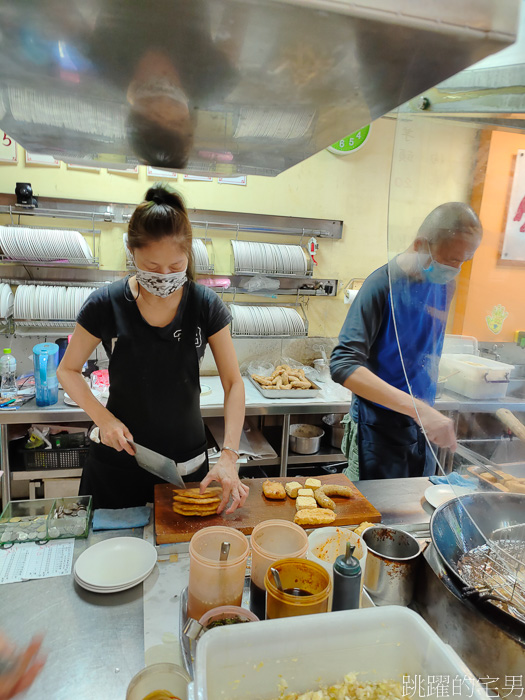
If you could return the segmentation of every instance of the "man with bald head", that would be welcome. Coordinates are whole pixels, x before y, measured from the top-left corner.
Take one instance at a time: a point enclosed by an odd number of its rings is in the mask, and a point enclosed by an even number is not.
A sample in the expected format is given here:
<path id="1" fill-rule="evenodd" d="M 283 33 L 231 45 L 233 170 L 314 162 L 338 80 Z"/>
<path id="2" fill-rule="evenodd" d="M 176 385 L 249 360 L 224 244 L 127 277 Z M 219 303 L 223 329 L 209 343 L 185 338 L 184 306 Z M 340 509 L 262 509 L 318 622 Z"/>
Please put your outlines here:
<path id="1" fill-rule="evenodd" d="M 450 305 L 455 289 L 455 279 L 464 261 L 471 259 L 480 243 L 482 235 L 481 223 L 472 208 L 460 202 L 449 202 L 436 207 L 423 221 L 411 246 L 367 278 L 351 306 L 331 358 L 331 378 L 353 391 L 352 407 L 347 417 L 343 449 L 350 462 L 346 473 L 352 480 L 419 476 L 435 474 L 435 460 L 427 446 L 421 425 L 431 443 L 455 451 L 456 441 L 453 422 L 433 408 L 439 364 Z"/>

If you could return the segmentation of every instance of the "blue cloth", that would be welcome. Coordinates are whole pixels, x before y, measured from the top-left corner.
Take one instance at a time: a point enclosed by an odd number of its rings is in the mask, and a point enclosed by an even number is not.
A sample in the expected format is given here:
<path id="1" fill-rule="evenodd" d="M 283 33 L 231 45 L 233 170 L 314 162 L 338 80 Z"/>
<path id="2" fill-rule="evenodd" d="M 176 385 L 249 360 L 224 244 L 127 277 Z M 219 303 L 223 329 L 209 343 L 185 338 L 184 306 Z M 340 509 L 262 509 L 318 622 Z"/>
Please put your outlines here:
<path id="1" fill-rule="evenodd" d="M 449 484 L 454 486 L 467 487 L 472 488 L 474 484 L 472 480 L 464 478 L 455 472 L 451 472 L 448 476 L 430 476 L 429 479 L 433 484 Z"/>
<path id="2" fill-rule="evenodd" d="M 150 506 L 141 506 L 139 507 L 134 507 L 118 509 L 96 509 L 94 513 L 92 526 L 94 531 L 99 530 L 124 529 L 143 527 L 149 523 L 151 510 Z"/>

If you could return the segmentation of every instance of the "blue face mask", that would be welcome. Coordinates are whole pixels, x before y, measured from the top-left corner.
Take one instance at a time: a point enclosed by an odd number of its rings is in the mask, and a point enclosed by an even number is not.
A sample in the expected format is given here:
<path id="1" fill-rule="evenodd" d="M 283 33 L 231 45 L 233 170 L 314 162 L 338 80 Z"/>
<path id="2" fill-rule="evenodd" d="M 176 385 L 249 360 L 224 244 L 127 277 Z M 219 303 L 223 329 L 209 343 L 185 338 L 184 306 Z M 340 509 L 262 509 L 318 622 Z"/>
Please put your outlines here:
<path id="1" fill-rule="evenodd" d="M 426 254 L 422 253 L 418 253 L 418 260 L 425 281 L 435 284 L 446 284 L 450 282 L 459 274 L 460 268 L 456 268 L 451 266 L 445 265 L 434 260 L 429 246 L 429 252 L 431 260 L 430 265 L 425 268 Z"/>

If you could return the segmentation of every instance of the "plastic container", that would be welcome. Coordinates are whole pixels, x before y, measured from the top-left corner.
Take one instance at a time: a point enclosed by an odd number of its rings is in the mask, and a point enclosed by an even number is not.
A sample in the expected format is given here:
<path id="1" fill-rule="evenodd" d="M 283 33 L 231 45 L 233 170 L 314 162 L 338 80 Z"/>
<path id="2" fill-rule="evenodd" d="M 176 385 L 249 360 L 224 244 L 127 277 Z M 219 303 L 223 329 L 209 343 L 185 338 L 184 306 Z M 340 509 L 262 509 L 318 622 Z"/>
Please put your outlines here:
<path id="1" fill-rule="evenodd" d="M 353 555 L 359 560 L 362 574 L 360 586 L 362 595 L 364 577 L 367 558 L 367 546 L 363 539 L 351 530 L 343 528 L 333 527 L 325 527 L 312 531 L 308 537 L 309 546 L 307 556 L 308 559 L 322 566 L 329 574 L 333 583 L 333 565 L 337 557 L 343 555 L 346 549 L 346 542 L 350 541 L 356 548 Z M 332 600 L 332 593 L 329 602 L 329 610 L 331 610 Z"/>
<path id="2" fill-rule="evenodd" d="M 343 610 L 358 609 L 360 605 L 361 582 L 362 574 L 359 560 L 353 554 L 354 547 L 349 543 L 347 543 L 347 553 L 336 558 L 333 568 L 333 597 L 332 610 L 337 611 Z"/>
<path id="3" fill-rule="evenodd" d="M 249 544 L 246 536 L 233 528 L 223 527 L 207 527 L 196 533 L 192 538 L 189 545 L 190 563 L 190 568 L 188 592 L 188 616 L 198 620 L 208 611 L 219 606 L 230 605 L 240 606 L 242 598 L 247 559 L 249 552 Z M 229 557 L 226 561 L 220 561 L 221 545 L 224 541 L 230 543 Z"/>
<path id="4" fill-rule="evenodd" d="M 78 447 L 80 448 L 62 449 L 27 449 L 23 448 L 17 451 L 22 460 L 24 470 L 44 470 L 73 469 L 82 468 L 86 462 L 90 449 L 89 447 Z"/>
<path id="5" fill-rule="evenodd" d="M 54 343 L 40 343 L 33 347 L 33 357 L 36 395 L 36 402 L 37 406 L 42 407 L 56 404 L 58 401 L 58 380 L 56 372 L 58 367 L 59 347 Z"/>
<path id="6" fill-rule="evenodd" d="M 16 374 L 16 359 L 11 353 L 11 349 L 5 348 L 1 357 L 0 358 L 0 399 L 9 400 L 17 397 Z"/>
<path id="7" fill-rule="evenodd" d="M 182 667 L 172 663 L 157 663 L 146 667 L 136 674 L 132 679 L 128 687 L 126 695 L 126 700 L 142 700 L 155 691 L 167 690 L 180 700 L 187 700 L 188 696 L 188 688 L 191 678 Z"/>
<path id="8" fill-rule="evenodd" d="M 276 586 L 269 568 L 265 574 L 266 601 L 266 619 L 316 614 L 328 611 L 328 604 L 332 586 L 329 574 L 323 567 L 311 561 L 300 559 L 284 559 L 274 563 L 273 567 L 278 570 L 284 591 L 291 589 L 299 589 L 307 594 L 298 596 L 279 591 Z"/>
<path id="9" fill-rule="evenodd" d="M 214 621 L 230 618 L 238 617 L 245 622 L 250 622 L 259 621 L 260 618 L 251 611 L 241 607 L 235 606 L 222 606 L 210 610 L 201 617 L 199 621 L 200 625 L 205 628 Z"/>
<path id="10" fill-rule="evenodd" d="M 89 525 L 92 508 L 92 496 L 78 496 L 76 497 L 67 497 L 56 499 L 47 521 L 49 539 L 72 538 L 87 538 L 89 531 Z M 80 510 L 77 506 L 81 506 Z"/>
<path id="11" fill-rule="evenodd" d="M 308 538 L 304 529 L 297 525 L 286 520 L 267 520 L 257 525 L 251 535 L 252 560 L 251 564 L 250 609 L 261 619 L 265 619 L 266 603 L 266 591 L 264 581 L 267 570 L 273 563 L 284 558 L 305 558 L 308 548 Z"/>
<path id="12" fill-rule="evenodd" d="M 462 681 L 461 697 L 487 700 L 487 693 L 452 648 L 444 643 L 421 617 L 409 609 L 389 606 L 337 612 L 329 614 L 267 621 L 260 625 L 247 625 L 211 630 L 201 639 L 194 669 L 194 682 L 190 688 L 190 697 L 202 700 L 266 700 L 278 697 L 284 680 L 287 684 L 285 693 L 302 693 L 342 681 L 345 674 L 352 672 L 359 673 L 359 679 L 364 681 L 399 680 L 402 684 L 404 675 L 416 680 L 418 675 L 426 682 L 429 676 L 448 676 L 451 685 L 458 675 Z M 450 685 L 448 695 L 452 697 L 453 691 Z"/>
<path id="13" fill-rule="evenodd" d="M 62 538 L 87 538 L 92 510 L 92 496 L 79 496 L 60 499 L 41 499 L 17 501 L 10 501 L 0 516 L 0 546 L 4 544 L 50 540 Z M 54 518 L 55 514 L 61 509 L 71 510 L 74 503 L 82 504 L 85 509 L 85 514 L 75 516 L 65 513 L 61 518 Z"/>
<path id="14" fill-rule="evenodd" d="M 511 372 L 514 366 L 487 358 L 468 354 L 443 354 L 439 366 L 439 376 L 453 375 L 446 380 L 446 389 L 473 399 L 492 399 L 505 397 L 508 388 Z"/>

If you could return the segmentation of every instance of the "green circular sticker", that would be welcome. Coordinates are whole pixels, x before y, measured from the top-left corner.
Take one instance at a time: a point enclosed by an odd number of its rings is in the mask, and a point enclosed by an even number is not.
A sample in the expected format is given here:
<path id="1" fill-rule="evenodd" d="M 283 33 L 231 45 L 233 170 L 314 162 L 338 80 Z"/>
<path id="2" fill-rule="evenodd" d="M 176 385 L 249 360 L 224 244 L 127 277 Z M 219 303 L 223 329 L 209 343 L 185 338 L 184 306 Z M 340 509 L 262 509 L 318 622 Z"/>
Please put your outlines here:
<path id="1" fill-rule="evenodd" d="M 336 142 L 327 148 L 328 151 L 340 155 L 344 155 L 359 150 L 365 143 L 369 135 L 371 129 L 371 125 L 367 125 L 358 130 L 346 137 Z"/>

